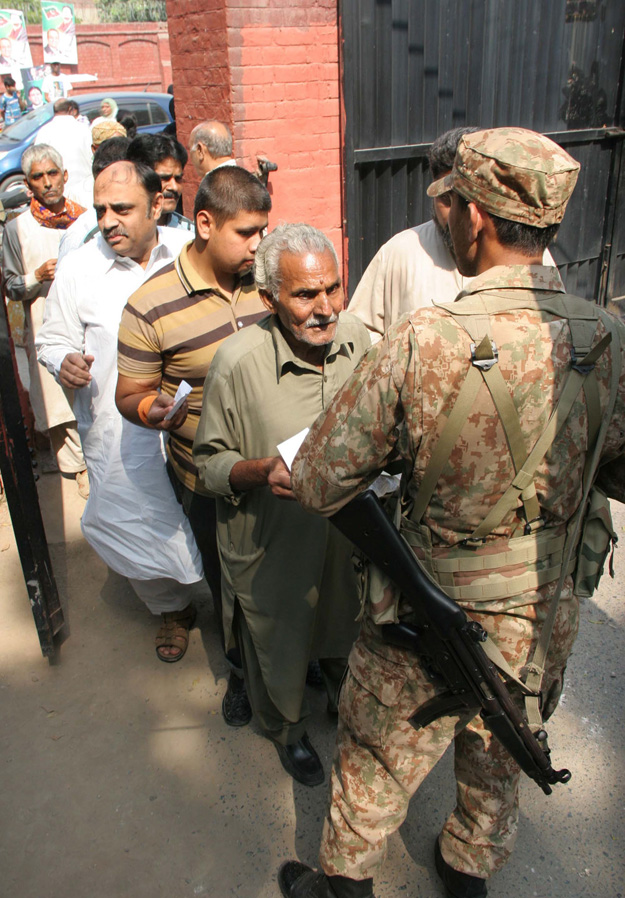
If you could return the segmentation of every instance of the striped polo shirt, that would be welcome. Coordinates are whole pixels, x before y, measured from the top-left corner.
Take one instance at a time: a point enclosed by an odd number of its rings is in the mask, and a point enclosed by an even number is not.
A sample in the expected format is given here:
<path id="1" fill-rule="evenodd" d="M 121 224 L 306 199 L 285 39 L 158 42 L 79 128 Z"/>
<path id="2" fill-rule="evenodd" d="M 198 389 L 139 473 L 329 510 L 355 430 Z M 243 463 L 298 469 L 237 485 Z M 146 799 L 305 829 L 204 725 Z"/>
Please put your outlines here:
<path id="1" fill-rule="evenodd" d="M 201 411 L 204 380 L 216 350 L 225 338 L 269 314 L 260 298 L 251 273 L 241 278 L 230 300 L 218 287 L 207 284 L 189 263 L 187 243 L 178 258 L 145 282 L 129 299 L 121 319 L 118 347 L 118 374 L 138 381 L 153 380 L 160 375 L 162 392 L 174 396 L 181 380 L 186 380 L 193 389 L 188 398 L 189 413 L 183 426 L 168 436 L 167 453 L 176 474 L 183 484 L 195 492 L 206 494 L 192 459 L 192 447 Z"/>

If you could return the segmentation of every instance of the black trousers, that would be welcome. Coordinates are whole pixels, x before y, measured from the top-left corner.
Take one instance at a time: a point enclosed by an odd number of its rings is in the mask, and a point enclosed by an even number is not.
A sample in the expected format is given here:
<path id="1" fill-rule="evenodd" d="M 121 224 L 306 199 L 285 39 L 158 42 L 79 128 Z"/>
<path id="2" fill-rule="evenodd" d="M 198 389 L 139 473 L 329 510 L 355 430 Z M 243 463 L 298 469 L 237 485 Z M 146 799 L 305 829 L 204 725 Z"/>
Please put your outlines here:
<path id="1" fill-rule="evenodd" d="M 241 667 L 238 649 L 226 653 L 222 611 L 221 572 L 220 560 L 217 546 L 216 525 L 216 504 L 214 499 L 196 493 L 188 488 L 178 479 L 170 462 L 167 461 L 167 472 L 176 496 L 189 522 L 201 556 L 205 576 L 212 594 L 215 614 L 218 626 L 222 648 L 229 662 L 237 668 Z"/>

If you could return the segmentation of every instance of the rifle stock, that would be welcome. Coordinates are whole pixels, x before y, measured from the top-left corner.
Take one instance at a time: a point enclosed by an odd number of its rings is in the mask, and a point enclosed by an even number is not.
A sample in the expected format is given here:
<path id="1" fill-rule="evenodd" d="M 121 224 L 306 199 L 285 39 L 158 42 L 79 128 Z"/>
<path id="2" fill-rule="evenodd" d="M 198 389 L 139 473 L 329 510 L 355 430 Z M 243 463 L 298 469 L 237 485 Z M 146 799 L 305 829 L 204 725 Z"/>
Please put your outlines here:
<path id="1" fill-rule="evenodd" d="M 416 616 L 416 626 L 405 623 L 381 625 L 382 634 L 389 643 L 414 652 L 421 658 L 428 672 L 444 682 L 446 689 L 416 712 L 410 722 L 418 729 L 440 717 L 465 709 L 479 711 L 486 726 L 504 746 L 526 774 L 536 782 L 546 794 L 551 794 L 553 784 L 570 781 L 571 773 L 565 769 L 558 771 L 552 768 L 544 730 L 533 734 L 497 670 L 480 645 L 487 637 L 487 633 L 460 608 L 423 569 L 415 555 L 392 523 L 375 494 L 368 489 L 329 519 L 340 531 L 397 585 Z"/>

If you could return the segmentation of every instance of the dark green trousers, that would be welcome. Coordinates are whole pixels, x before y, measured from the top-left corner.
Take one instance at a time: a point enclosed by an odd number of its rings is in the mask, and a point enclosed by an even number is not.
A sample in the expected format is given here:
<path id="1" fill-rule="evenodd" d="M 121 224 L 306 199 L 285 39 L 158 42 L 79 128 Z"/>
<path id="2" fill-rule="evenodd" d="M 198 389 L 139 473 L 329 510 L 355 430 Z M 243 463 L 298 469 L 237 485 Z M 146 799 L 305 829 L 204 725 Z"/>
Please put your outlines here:
<path id="1" fill-rule="evenodd" d="M 305 694 L 303 695 L 300 718 L 297 722 L 287 721 L 270 698 L 263 679 L 255 647 L 244 615 L 238 602 L 236 602 L 233 619 L 233 629 L 237 646 L 240 651 L 247 692 L 256 722 L 268 738 L 283 745 L 292 744 L 300 740 L 306 731 L 310 710 Z M 328 707 L 332 710 L 336 709 L 339 690 L 348 660 L 343 659 L 319 659 L 322 674 L 328 697 Z"/>

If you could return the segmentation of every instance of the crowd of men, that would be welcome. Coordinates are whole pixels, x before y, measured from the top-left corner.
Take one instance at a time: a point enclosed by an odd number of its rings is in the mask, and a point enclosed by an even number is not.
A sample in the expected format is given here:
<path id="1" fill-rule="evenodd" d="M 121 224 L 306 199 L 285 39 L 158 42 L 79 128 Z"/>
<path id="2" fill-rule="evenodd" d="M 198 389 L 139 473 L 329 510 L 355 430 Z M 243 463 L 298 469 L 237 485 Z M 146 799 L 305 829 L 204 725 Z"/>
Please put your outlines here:
<path id="1" fill-rule="evenodd" d="M 307 729 L 310 716 L 305 689 L 310 663 L 317 660 L 338 734 L 318 872 L 292 860 L 280 867 L 278 882 L 285 898 L 371 896 L 388 836 L 402 825 L 410 798 L 452 740 L 455 744 L 457 803 L 435 845 L 435 865 L 449 895 L 464 898 L 486 896 L 487 881 L 509 858 L 517 833 L 519 767 L 474 709 L 450 712 L 443 686 L 424 661 L 388 638 L 388 624 L 413 623 L 413 610 L 387 574 L 354 557 L 354 547 L 327 519 L 390 469 L 402 472 L 399 498 L 387 500 L 398 528 L 435 580 L 468 612 L 499 652 L 508 684 L 531 678 L 515 697 L 535 699 L 536 731 L 554 710 L 577 629 L 582 551 L 574 530 L 602 462 L 600 482 L 612 497 L 622 500 L 625 333 L 620 322 L 595 306 L 568 296 L 548 251 L 576 182 L 579 165 L 555 143 L 528 130 L 461 128 L 442 135 L 430 148 L 432 220 L 396 236 L 380 249 L 363 277 L 347 310 L 336 252 L 329 238 L 309 224 L 283 224 L 268 232 L 271 197 L 258 177 L 235 163 L 229 131 L 221 122 L 202 122 L 191 133 L 189 151 L 168 135 L 125 137 L 106 119 L 92 132 L 92 202 L 87 210 L 65 194 L 69 166 L 53 143 L 71 130 L 66 100 L 60 100 L 46 140 L 26 150 L 22 165 L 32 196 L 30 208 L 6 228 L 3 255 L 4 290 L 27 309 L 31 390 L 38 428 L 48 433 L 62 473 L 89 479 L 82 531 L 99 556 L 129 582 L 158 621 L 156 657 L 171 664 L 185 656 L 196 613 L 190 591 L 206 576 L 230 676 L 221 711 L 228 726 L 245 726 L 253 716 L 291 777 L 310 787 L 326 778 Z M 201 178 L 191 221 L 180 213 L 182 178 L 188 158 Z M 416 728 L 409 722 L 419 707 L 442 698 L 442 711 Z M 551 632 L 542 660 L 534 653 L 545 620 Z M 291 437 L 304 443 L 288 453 Z"/>

